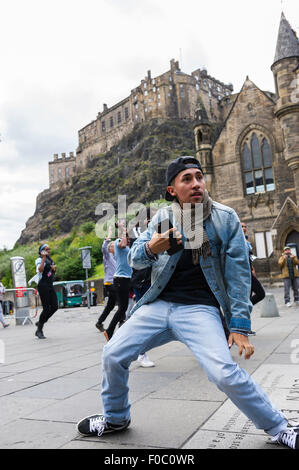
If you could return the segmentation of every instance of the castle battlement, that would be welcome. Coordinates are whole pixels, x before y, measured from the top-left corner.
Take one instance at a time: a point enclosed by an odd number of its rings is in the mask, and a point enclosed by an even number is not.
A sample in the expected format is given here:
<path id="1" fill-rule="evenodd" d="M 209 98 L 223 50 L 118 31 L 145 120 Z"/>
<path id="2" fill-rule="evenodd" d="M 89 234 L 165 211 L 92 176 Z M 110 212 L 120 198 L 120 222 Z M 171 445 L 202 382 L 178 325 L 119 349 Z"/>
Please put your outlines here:
<path id="1" fill-rule="evenodd" d="M 57 153 L 53 155 L 53 160 L 48 164 L 49 168 L 49 182 L 50 188 L 54 187 L 58 183 L 69 181 L 74 175 L 76 171 L 76 157 L 73 152 L 69 152 L 69 156 L 65 153 L 61 153 L 61 155 L 57 154 Z"/>

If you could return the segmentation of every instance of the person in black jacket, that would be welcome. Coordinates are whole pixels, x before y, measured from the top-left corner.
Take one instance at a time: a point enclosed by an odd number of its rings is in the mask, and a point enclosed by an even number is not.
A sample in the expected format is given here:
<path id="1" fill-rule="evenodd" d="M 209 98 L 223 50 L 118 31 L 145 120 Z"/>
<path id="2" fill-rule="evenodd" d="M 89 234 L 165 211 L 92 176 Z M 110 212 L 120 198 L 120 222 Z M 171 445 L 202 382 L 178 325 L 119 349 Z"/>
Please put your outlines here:
<path id="1" fill-rule="evenodd" d="M 53 286 L 53 281 L 55 276 L 56 268 L 54 261 L 50 258 L 50 247 L 46 244 L 42 244 L 39 249 L 39 256 L 35 263 L 37 272 L 40 278 L 37 288 L 42 302 L 43 309 L 40 315 L 39 320 L 36 324 L 37 328 L 35 335 L 40 339 L 45 339 L 43 332 L 43 326 L 56 311 L 58 308 L 57 296 Z"/>

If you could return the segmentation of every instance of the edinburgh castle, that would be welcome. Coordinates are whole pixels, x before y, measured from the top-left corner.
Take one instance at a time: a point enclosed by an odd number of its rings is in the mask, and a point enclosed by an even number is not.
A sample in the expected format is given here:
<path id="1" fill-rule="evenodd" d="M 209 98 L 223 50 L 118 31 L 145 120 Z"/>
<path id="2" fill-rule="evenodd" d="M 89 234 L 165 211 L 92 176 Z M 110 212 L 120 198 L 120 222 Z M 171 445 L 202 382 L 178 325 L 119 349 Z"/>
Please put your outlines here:
<path id="1" fill-rule="evenodd" d="M 79 143 L 75 157 L 73 152 L 68 157 L 64 153 L 60 158 L 56 153 L 53 161 L 49 163 L 49 181 L 50 187 L 72 176 L 76 172 L 85 167 L 88 161 L 96 155 L 105 153 L 124 136 L 131 132 L 137 123 L 155 118 L 168 119 L 183 119 L 194 120 L 196 109 L 204 107 L 207 111 L 208 116 L 211 122 L 218 122 L 223 120 L 230 101 L 227 97 L 231 94 L 233 88 L 231 84 L 227 85 L 209 76 L 206 70 L 197 70 L 188 75 L 182 72 L 177 61 L 171 60 L 170 65 L 170 70 L 156 78 L 152 78 L 150 70 L 139 86 L 132 90 L 130 96 L 110 108 L 105 103 L 102 112 L 98 113 L 97 119 L 87 125 L 79 131 Z"/>

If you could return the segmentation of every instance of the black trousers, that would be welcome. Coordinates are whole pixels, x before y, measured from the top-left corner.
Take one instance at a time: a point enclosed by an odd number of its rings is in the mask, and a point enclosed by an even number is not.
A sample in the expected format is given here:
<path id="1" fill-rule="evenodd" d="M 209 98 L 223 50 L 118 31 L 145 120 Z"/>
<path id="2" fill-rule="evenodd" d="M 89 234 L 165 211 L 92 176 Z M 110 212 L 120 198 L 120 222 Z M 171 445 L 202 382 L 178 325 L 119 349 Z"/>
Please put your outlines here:
<path id="1" fill-rule="evenodd" d="M 105 294 L 105 298 L 107 295 L 108 299 L 108 300 L 106 305 L 103 311 L 98 320 L 98 323 L 103 323 L 109 314 L 113 309 L 115 307 L 116 301 L 116 292 L 115 288 L 113 284 L 110 285 L 106 285 L 104 286 Z"/>
<path id="2" fill-rule="evenodd" d="M 114 286 L 116 295 L 116 299 L 118 306 L 118 308 L 108 328 L 106 329 L 109 339 L 111 338 L 114 332 L 117 323 L 122 323 L 125 319 L 125 314 L 128 307 L 129 294 L 131 282 L 131 278 L 119 277 L 114 277 Z"/>
<path id="3" fill-rule="evenodd" d="M 265 295 L 265 292 L 263 287 L 256 277 L 252 274 L 251 279 L 251 290 L 250 299 L 253 305 L 264 299 Z"/>
<path id="4" fill-rule="evenodd" d="M 41 300 L 43 308 L 39 318 L 39 327 L 41 330 L 43 326 L 56 311 L 57 311 L 58 307 L 57 296 L 55 291 L 53 285 L 45 283 L 40 282 L 37 287 Z"/>

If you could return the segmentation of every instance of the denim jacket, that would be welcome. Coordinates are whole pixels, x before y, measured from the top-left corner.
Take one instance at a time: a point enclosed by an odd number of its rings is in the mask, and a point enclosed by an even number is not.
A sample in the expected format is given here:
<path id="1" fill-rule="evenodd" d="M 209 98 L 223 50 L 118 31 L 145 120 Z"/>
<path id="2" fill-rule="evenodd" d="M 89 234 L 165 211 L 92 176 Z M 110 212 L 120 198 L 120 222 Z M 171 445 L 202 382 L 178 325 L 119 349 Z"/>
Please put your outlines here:
<path id="1" fill-rule="evenodd" d="M 210 216 L 203 223 L 206 232 L 210 243 L 211 255 L 206 258 L 200 257 L 200 264 L 206 280 L 219 303 L 222 310 L 228 327 L 231 332 L 241 332 L 248 333 L 251 329 L 250 315 L 252 308 L 252 304 L 250 300 L 251 278 L 247 246 L 240 222 L 234 210 L 217 202 L 213 202 Z M 145 249 L 145 243 L 151 239 L 155 230 L 155 226 L 159 221 L 169 218 L 172 223 L 183 234 L 183 243 L 186 239 L 181 227 L 174 219 L 171 207 L 169 206 L 159 210 L 155 215 L 147 228 L 133 244 L 128 255 L 128 262 L 132 268 L 141 269 L 152 266 L 151 287 L 132 309 L 131 314 L 142 305 L 154 301 L 164 289 L 170 278 L 183 251 L 180 251 L 170 257 L 166 251 L 158 255 L 156 260 L 150 259 L 147 255 Z"/>

